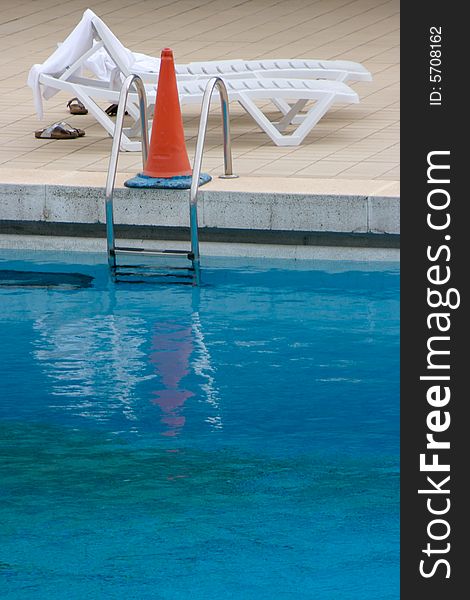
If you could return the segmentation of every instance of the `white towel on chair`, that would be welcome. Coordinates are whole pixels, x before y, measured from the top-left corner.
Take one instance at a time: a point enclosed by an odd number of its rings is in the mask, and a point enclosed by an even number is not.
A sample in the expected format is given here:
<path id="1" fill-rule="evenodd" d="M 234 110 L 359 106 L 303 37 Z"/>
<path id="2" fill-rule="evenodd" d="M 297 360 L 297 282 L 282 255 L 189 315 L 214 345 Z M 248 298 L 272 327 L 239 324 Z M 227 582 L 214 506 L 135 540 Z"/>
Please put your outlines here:
<path id="1" fill-rule="evenodd" d="M 116 64 L 104 48 L 100 48 L 84 62 L 84 66 L 93 73 L 98 79 L 107 81 L 111 79 L 116 68 Z M 157 76 L 160 66 L 160 59 L 145 54 L 133 52 L 123 46 L 127 54 L 128 60 L 128 68 L 130 72 L 156 73 L 155 83 L 157 80 Z"/>
<path id="2" fill-rule="evenodd" d="M 33 65 L 29 73 L 27 82 L 33 91 L 34 102 L 36 111 L 39 119 L 43 120 L 43 110 L 42 97 L 48 99 L 55 95 L 59 90 L 44 86 L 42 96 L 39 82 L 39 78 L 41 74 L 61 75 L 67 67 L 71 65 L 93 46 L 93 35 L 92 20 L 95 15 L 89 8 L 85 12 L 80 22 L 64 41 L 44 63 Z"/>

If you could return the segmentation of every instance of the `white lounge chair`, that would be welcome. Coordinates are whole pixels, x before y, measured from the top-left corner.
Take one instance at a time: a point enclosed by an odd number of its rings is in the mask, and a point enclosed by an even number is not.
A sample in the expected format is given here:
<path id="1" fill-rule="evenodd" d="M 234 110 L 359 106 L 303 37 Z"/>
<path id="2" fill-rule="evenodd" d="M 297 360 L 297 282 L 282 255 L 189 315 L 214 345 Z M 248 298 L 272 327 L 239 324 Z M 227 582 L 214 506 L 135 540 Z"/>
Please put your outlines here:
<path id="1" fill-rule="evenodd" d="M 290 146 L 299 145 L 320 119 L 334 103 L 358 103 L 357 94 L 343 82 L 293 79 L 287 80 L 278 78 L 270 79 L 225 80 L 230 101 L 238 101 L 277 146 Z M 112 137 L 114 133 L 114 122 L 99 105 L 98 102 L 117 103 L 119 99 L 119 91 L 109 89 L 92 80 L 83 81 L 79 78 L 62 79 L 42 74 L 39 82 L 45 86 L 63 90 L 76 97 L 87 107 L 89 111 Z M 278 123 L 272 123 L 255 103 L 257 99 L 283 99 L 295 102 L 288 112 Z M 201 103 L 207 80 L 179 81 L 178 86 L 181 105 Z M 122 133 L 122 150 L 133 151 L 141 150 L 140 142 L 134 141 L 129 137 L 138 133 L 136 128 L 129 128 Z M 290 134 L 283 133 L 289 125 L 310 100 L 315 102 L 302 117 L 296 129 Z M 132 101 L 127 108 L 134 121 L 138 123 L 137 99 L 135 95 L 129 95 Z M 154 106 L 156 93 L 154 88 L 147 87 L 147 95 L 149 106 Z"/>
<path id="2" fill-rule="evenodd" d="M 33 65 L 27 81 L 33 89 L 38 116 L 42 119 L 42 97 L 49 98 L 61 90 L 79 99 L 110 135 L 114 135 L 114 122 L 97 102 L 118 103 L 121 77 L 134 71 L 135 56 L 119 42 L 106 26 L 91 10 L 87 10 L 80 22 L 64 42 L 42 65 Z M 358 95 L 342 81 L 289 78 L 243 77 L 240 72 L 235 79 L 220 73 L 226 82 L 230 101 L 238 101 L 277 145 L 299 145 L 333 103 L 358 103 Z M 202 76 L 180 73 L 178 77 L 181 104 L 201 102 L 206 79 L 214 73 L 208 72 Z M 284 116 L 279 123 L 273 124 L 255 103 L 255 99 L 268 99 L 283 109 Z M 98 62 L 93 62 L 98 79 L 93 79 L 82 75 L 83 68 L 90 68 L 90 58 L 104 48 L 116 66 L 110 72 L 106 63 L 102 61 L 98 70 Z M 124 132 L 122 139 L 122 150 L 140 150 L 140 142 L 132 141 L 129 136 L 136 132 L 134 127 Z M 148 103 L 151 107 L 155 101 L 155 91 L 156 73 L 146 72 L 145 79 L 153 83 L 147 86 Z M 138 120 L 137 99 L 131 95 L 128 110 L 137 124 Z M 283 133 L 290 123 L 301 123 L 291 135 Z M 309 101 L 315 102 L 304 115 L 299 114 Z"/>
<path id="3" fill-rule="evenodd" d="M 361 64 L 354 61 L 301 59 L 276 59 L 254 60 L 233 59 L 229 60 L 205 61 L 174 65 L 178 79 L 208 78 L 216 76 L 233 79 L 238 78 L 283 78 L 324 79 L 344 82 L 371 81 L 373 75 Z M 94 13 L 91 19 L 96 41 L 100 46 L 85 62 L 85 66 L 99 78 L 106 80 L 115 80 L 119 78 L 123 81 L 129 74 L 137 74 L 147 83 L 153 83 L 159 71 L 160 59 L 145 54 L 133 52 L 124 46 L 104 22 Z M 288 114 L 292 107 L 287 101 L 280 97 L 271 100 L 284 116 Z M 292 122 L 299 123 L 302 117 L 298 116 Z"/>
<path id="4" fill-rule="evenodd" d="M 312 78 L 326 79 L 346 82 L 363 81 L 372 81 L 372 76 L 364 66 L 357 62 L 337 60 L 287 59 L 244 60 L 240 59 L 197 62 L 175 65 L 177 77 L 193 78 L 206 78 L 216 76 L 235 78 L 260 77 L 276 77 L 289 78 L 294 77 L 306 79 Z M 96 41 L 103 46 L 87 60 L 86 66 L 102 79 L 110 79 L 117 69 L 125 79 L 130 73 L 138 74 L 145 82 L 153 83 L 159 70 L 160 59 L 145 54 L 133 52 L 126 48 L 104 22 L 90 10 L 90 14 Z"/>

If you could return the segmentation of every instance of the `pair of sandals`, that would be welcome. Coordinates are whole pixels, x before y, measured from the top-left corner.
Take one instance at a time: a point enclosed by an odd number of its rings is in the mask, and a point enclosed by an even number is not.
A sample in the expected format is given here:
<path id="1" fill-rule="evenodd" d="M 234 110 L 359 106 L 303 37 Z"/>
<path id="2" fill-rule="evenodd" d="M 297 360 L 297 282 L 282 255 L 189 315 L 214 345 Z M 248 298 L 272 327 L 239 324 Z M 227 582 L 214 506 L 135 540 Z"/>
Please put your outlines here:
<path id="1" fill-rule="evenodd" d="M 63 121 L 57 122 L 43 129 L 35 131 L 35 137 L 39 139 L 74 139 L 85 136 L 85 131 L 79 128 L 75 128 Z M 72 115 L 84 115 L 88 114 L 88 111 L 81 101 L 77 98 L 73 98 L 67 103 L 67 107 Z M 112 104 L 106 109 L 106 113 L 110 116 L 114 116 L 117 114 L 118 104 Z M 126 110 L 126 115 L 128 114 Z"/>
<path id="2" fill-rule="evenodd" d="M 73 127 L 64 121 L 53 123 L 53 124 L 43 129 L 35 131 L 35 137 L 41 139 L 74 139 L 85 136 L 85 131 L 81 129 Z M 88 111 L 81 101 L 77 98 L 73 98 L 67 103 L 67 107 L 72 115 L 84 115 L 88 114 Z"/>
<path id="3" fill-rule="evenodd" d="M 67 104 L 67 108 L 69 108 L 70 113 L 74 115 L 84 115 L 88 114 L 88 111 L 81 101 L 77 98 L 72 98 Z M 105 111 L 109 116 L 117 116 L 118 104 L 115 104 L 111 104 Z M 127 111 L 124 113 L 127 115 Z"/>

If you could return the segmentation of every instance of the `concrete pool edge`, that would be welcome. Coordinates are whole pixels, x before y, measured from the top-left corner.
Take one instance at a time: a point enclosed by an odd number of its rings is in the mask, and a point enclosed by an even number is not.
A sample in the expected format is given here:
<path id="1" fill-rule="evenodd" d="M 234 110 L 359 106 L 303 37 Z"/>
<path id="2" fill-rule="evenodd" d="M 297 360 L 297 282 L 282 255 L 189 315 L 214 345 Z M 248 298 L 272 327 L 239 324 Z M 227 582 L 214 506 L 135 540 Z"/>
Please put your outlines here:
<path id="1" fill-rule="evenodd" d="M 287 255 L 291 255 L 293 247 L 331 247 L 398 250 L 400 226 L 399 218 L 400 206 L 398 183 L 389 181 L 331 180 L 244 177 L 236 180 L 215 179 L 200 190 L 199 217 L 202 239 L 208 243 L 220 245 L 225 242 L 235 251 L 235 246 L 290 246 Z M 79 238 L 103 238 L 105 173 L 73 173 L 41 171 L 21 173 L 0 170 L 0 231 L 3 247 L 8 247 L 8 238 L 16 248 L 14 237 L 34 237 Z M 123 235 L 132 239 L 184 239 L 184 231 L 188 224 L 188 191 L 129 190 L 121 185 L 128 175 L 120 173 L 115 192 L 115 222 L 121 226 Z M 253 249 L 255 255 L 262 248 Z"/>

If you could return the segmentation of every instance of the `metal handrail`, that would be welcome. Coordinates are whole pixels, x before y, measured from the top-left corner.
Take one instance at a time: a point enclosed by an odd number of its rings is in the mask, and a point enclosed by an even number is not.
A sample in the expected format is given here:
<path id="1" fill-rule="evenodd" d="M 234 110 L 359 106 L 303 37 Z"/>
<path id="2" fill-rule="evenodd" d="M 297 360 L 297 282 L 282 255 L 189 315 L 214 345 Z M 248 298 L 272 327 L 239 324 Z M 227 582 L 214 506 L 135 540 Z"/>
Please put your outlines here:
<path id="1" fill-rule="evenodd" d="M 190 221 L 191 251 L 193 255 L 193 264 L 195 272 L 196 285 L 200 285 L 200 258 L 198 232 L 197 205 L 197 200 L 204 145 L 207 128 L 208 116 L 211 100 L 215 87 L 217 87 L 220 95 L 222 115 L 224 148 L 224 174 L 221 178 L 235 178 L 239 176 L 233 174 L 230 128 L 230 120 L 228 94 L 224 81 L 219 77 L 214 77 L 207 82 L 203 98 L 194 161 L 192 181 L 190 191 Z"/>
<path id="2" fill-rule="evenodd" d="M 131 85 L 134 84 L 138 94 L 141 126 L 142 150 L 142 161 L 144 169 L 147 161 L 149 144 L 147 106 L 147 100 L 144 83 L 139 75 L 131 74 L 125 80 L 122 86 L 119 98 L 116 120 L 106 184 L 105 198 L 106 206 L 106 231 L 107 241 L 108 263 L 111 268 L 116 268 L 115 240 L 114 235 L 113 194 L 119 154 L 126 105 Z"/>
<path id="3" fill-rule="evenodd" d="M 233 174 L 228 93 L 224 81 L 218 77 L 214 77 L 207 82 L 203 98 L 196 147 L 192 179 L 189 198 L 190 210 L 190 225 L 191 255 L 196 285 L 200 285 L 200 257 L 198 231 L 197 203 L 204 145 L 207 128 L 208 116 L 211 100 L 215 87 L 218 88 L 221 101 L 224 151 L 224 174 L 220 178 L 235 178 L 239 176 Z M 147 161 L 149 146 L 147 107 L 147 101 L 144 83 L 138 75 L 131 74 L 125 79 L 120 92 L 119 101 L 106 184 L 105 198 L 106 204 L 106 228 L 108 263 L 111 269 L 116 269 L 116 252 L 114 230 L 113 196 L 126 104 L 130 88 L 133 83 L 138 93 L 141 125 L 142 149 L 142 160 L 144 170 Z"/>

